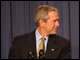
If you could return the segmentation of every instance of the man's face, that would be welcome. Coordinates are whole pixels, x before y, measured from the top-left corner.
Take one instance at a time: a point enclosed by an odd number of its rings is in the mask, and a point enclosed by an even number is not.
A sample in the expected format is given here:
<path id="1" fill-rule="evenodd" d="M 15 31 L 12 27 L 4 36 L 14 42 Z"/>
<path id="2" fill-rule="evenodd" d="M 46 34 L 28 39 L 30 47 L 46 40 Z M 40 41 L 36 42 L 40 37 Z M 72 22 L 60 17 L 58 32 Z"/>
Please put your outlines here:
<path id="1" fill-rule="evenodd" d="M 52 34 L 56 34 L 57 30 L 59 26 L 59 16 L 57 12 L 51 11 L 47 14 L 49 15 L 49 19 L 48 19 L 46 23 L 45 21 L 44 27 L 47 32 L 47 33 Z"/>

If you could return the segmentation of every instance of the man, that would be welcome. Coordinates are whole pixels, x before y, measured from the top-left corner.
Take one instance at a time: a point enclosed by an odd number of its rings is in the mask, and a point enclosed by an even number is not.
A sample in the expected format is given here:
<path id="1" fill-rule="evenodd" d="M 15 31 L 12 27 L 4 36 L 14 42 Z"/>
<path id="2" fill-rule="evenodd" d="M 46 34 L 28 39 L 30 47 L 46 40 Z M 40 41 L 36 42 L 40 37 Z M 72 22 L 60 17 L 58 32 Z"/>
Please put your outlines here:
<path id="1" fill-rule="evenodd" d="M 60 36 L 56 35 L 57 30 L 59 26 L 59 17 L 58 10 L 55 8 L 51 6 L 46 5 L 42 5 L 40 6 L 36 9 L 35 16 L 35 22 L 37 26 L 36 30 L 32 32 L 31 33 L 16 37 L 15 39 L 14 37 L 14 42 L 10 50 L 9 54 L 9 58 L 12 59 L 26 59 L 30 58 L 37 59 L 43 58 L 48 59 L 69 59 L 71 58 L 70 53 L 70 44 L 69 40 L 66 39 Z M 43 38 L 44 38 L 43 43 L 41 43 L 42 39 Z M 39 45 L 42 44 L 42 46 Z M 41 51 L 42 49 L 42 53 Z"/>

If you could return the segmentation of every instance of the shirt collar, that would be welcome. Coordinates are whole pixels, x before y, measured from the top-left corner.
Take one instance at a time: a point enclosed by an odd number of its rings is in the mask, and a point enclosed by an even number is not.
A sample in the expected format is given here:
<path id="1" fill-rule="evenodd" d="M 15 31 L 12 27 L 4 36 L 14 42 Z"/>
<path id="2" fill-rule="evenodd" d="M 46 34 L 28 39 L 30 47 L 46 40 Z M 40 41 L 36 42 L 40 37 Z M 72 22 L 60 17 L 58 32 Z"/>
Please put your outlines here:
<path id="1" fill-rule="evenodd" d="M 36 35 L 36 41 L 42 40 L 41 39 L 42 37 L 38 31 L 38 30 L 37 28 L 35 33 Z M 48 39 L 48 36 L 45 36 L 46 39 Z"/>

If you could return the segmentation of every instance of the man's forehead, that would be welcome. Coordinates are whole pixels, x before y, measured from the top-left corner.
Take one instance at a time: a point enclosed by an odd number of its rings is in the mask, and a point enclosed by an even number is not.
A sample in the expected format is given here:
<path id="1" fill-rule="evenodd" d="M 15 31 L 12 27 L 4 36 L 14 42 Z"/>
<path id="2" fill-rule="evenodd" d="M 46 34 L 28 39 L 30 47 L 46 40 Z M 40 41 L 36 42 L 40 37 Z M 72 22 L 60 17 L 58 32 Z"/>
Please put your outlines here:
<path id="1" fill-rule="evenodd" d="M 48 14 L 55 14 L 59 15 L 60 14 L 56 11 L 49 11 Z"/>

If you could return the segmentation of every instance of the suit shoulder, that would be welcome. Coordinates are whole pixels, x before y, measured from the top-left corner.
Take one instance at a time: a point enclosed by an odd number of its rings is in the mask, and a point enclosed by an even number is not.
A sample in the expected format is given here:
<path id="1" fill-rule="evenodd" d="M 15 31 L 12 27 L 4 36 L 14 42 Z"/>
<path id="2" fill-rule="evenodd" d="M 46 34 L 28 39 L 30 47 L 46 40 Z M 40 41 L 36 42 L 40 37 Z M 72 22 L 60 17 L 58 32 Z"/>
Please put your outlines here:
<path id="1" fill-rule="evenodd" d="M 70 40 L 68 40 L 68 39 L 58 35 L 56 35 L 57 42 L 61 45 L 68 46 L 70 45 Z"/>
<path id="2" fill-rule="evenodd" d="M 68 42 L 69 40 L 66 38 L 62 36 L 58 35 L 56 35 L 56 39 L 57 39 L 64 42 Z"/>
<path id="3" fill-rule="evenodd" d="M 14 41 L 15 40 L 21 39 L 19 40 L 27 38 L 33 34 L 33 32 L 29 32 L 31 33 L 25 33 L 25 34 L 14 37 Z"/>
<path id="4" fill-rule="evenodd" d="M 13 44 L 17 44 L 18 45 L 22 44 L 26 42 L 27 43 L 29 38 L 31 38 L 31 35 L 34 33 L 31 32 L 29 33 L 28 33 L 21 35 L 14 37 L 14 39 Z"/>
<path id="5" fill-rule="evenodd" d="M 60 44 L 67 44 L 71 41 L 59 35 L 51 35 L 50 38 L 51 38 L 53 42 Z"/>

